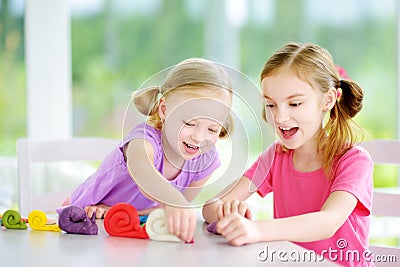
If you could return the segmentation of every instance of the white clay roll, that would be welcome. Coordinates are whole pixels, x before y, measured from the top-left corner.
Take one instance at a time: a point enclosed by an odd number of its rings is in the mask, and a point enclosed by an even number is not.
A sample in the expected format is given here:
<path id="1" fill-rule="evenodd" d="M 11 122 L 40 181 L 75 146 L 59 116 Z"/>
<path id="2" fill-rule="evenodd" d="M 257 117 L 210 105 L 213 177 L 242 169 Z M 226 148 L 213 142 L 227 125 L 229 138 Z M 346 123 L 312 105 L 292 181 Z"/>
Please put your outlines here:
<path id="1" fill-rule="evenodd" d="M 176 242 L 182 242 L 182 240 L 178 238 L 178 237 L 174 235 L 169 233 L 165 213 L 163 209 L 155 209 L 150 213 L 146 222 L 146 231 L 148 235 L 151 240 L 161 241 Z"/>

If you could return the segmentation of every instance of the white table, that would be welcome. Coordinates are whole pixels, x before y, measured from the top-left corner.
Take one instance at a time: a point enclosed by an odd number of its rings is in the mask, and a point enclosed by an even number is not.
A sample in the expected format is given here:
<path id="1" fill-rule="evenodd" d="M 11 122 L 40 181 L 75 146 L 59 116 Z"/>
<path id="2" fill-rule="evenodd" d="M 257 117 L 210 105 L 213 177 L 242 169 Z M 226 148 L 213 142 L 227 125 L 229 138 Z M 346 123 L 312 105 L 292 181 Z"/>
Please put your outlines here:
<path id="1" fill-rule="evenodd" d="M 70 266 L 85 267 L 94 266 L 98 267 L 105 266 L 171 266 L 175 267 L 184 266 L 230 266 L 273 266 L 293 264 L 300 266 L 318 265 L 323 266 L 338 266 L 332 262 L 322 261 L 312 262 L 306 261 L 296 262 L 292 260 L 295 254 L 300 254 L 308 251 L 290 242 L 285 241 L 260 243 L 238 247 L 230 246 L 223 237 L 208 233 L 203 222 L 198 223 L 195 235 L 195 243 L 191 244 L 165 242 L 109 236 L 104 230 L 102 220 L 98 220 L 99 234 L 92 236 L 30 230 L 17 230 L 1 229 L 0 234 L 0 266 L 12 267 L 16 266 L 33 267 L 44 267 L 51 266 L 57 267 Z M 260 259 L 265 259 L 267 249 L 270 257 L 262 262 Z"/>

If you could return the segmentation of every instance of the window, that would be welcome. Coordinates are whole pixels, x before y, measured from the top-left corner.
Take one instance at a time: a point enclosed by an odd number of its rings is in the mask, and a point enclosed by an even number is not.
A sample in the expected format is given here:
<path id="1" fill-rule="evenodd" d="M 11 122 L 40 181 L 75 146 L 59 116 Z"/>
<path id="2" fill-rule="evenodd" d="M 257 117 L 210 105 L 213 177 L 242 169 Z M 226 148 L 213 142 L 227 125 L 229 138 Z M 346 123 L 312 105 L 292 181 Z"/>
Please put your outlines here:
<path id="1" fill-rule="evenodd" d="M 228 0 L 222 1 L 204 0 L 145 0 L 139 1 L 117 0 L 63 0 L 70 5 L 73 115 L 73 134 L 77 136 L 89 135 L 119 137 L 126 108 L 129 102 L 130 94 L 155 73 L 188 57 L 205 57 L 236 68 L 249 76 L 259 87 L 259 74 L 265 61 L 277 49 L 288 41 L 314 42 L 328 49 L 338 64 L 346 69 L 348 75 L 365 89 L 365 107 L 356 120 L 366 128 L 372 138 L 397 138 L 398 109 L 397 62 L 398 49 L 396 17 L 399 9 L 396 0 L 335 0 Z M 9 197 L 16 201 L 16 178 L 15 161 L 9 158 L 15 156 L 15 139 L 27 135 L 24 12 L 25 0 L 0 0 L 0 165 L 0 184 L 0 203 L 9 204 Z M 397 169 L 390 171 L 376 169 L 382 174 L 376 181 L 376 186 L 397 186 Z"/>

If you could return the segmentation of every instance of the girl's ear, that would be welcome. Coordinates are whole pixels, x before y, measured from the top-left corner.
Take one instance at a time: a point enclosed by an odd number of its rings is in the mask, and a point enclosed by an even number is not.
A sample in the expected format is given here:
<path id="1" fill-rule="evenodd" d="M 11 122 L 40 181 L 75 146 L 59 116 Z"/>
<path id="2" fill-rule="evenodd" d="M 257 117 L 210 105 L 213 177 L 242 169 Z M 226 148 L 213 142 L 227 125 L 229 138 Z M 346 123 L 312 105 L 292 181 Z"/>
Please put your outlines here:
<path id="1" fill-rule="evenodd" d="M 164 98 L 161 98 L 159 101 L 158 113 L 161 120 L 164 121 L 166 116 L 166 102 Z"/>
<path id="2" fill-rule="evenodd" d="M 323 109 L 324 111 L 328 111 L 332 109 L 333 108 L 335 104 L 337 99 L 337 95 L 336 90 L 335 88 L 332 88 L 327 91 L 324 96 Z"/>

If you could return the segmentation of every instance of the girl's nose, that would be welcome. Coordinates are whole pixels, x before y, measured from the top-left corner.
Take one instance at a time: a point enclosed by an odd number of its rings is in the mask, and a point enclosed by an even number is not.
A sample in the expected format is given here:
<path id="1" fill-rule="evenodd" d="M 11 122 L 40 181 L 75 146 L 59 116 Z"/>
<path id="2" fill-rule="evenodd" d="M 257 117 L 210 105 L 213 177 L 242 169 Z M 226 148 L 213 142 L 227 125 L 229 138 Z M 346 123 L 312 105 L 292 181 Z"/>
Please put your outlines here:
<path id="1" fill-rule="evenodd" d="M 194 128 L 191 134 L 191 139 L 198 144 L 200 144 L 205 138 L 206 140 L 206 137 L 204 133 L 204 130 L 203 130 L 198 127 L 195 130 Z"/>
<path id="2" fill-rule="evenodd" d="M 277 109 L 274 113 L 275 121 L 279 123 L 286 122 L 289 120 L 290 116 L 288 110 L 286 108 L 280 107 L 282 108 L 277 108 Z"/>
<path id="3" fill-rule="evenodd" d="M 195 131 L 191 134 L 191 138 L 194 142 L 199 143 L 203 140 L 201 134 L 200 135 L 199 131 Z"/>

